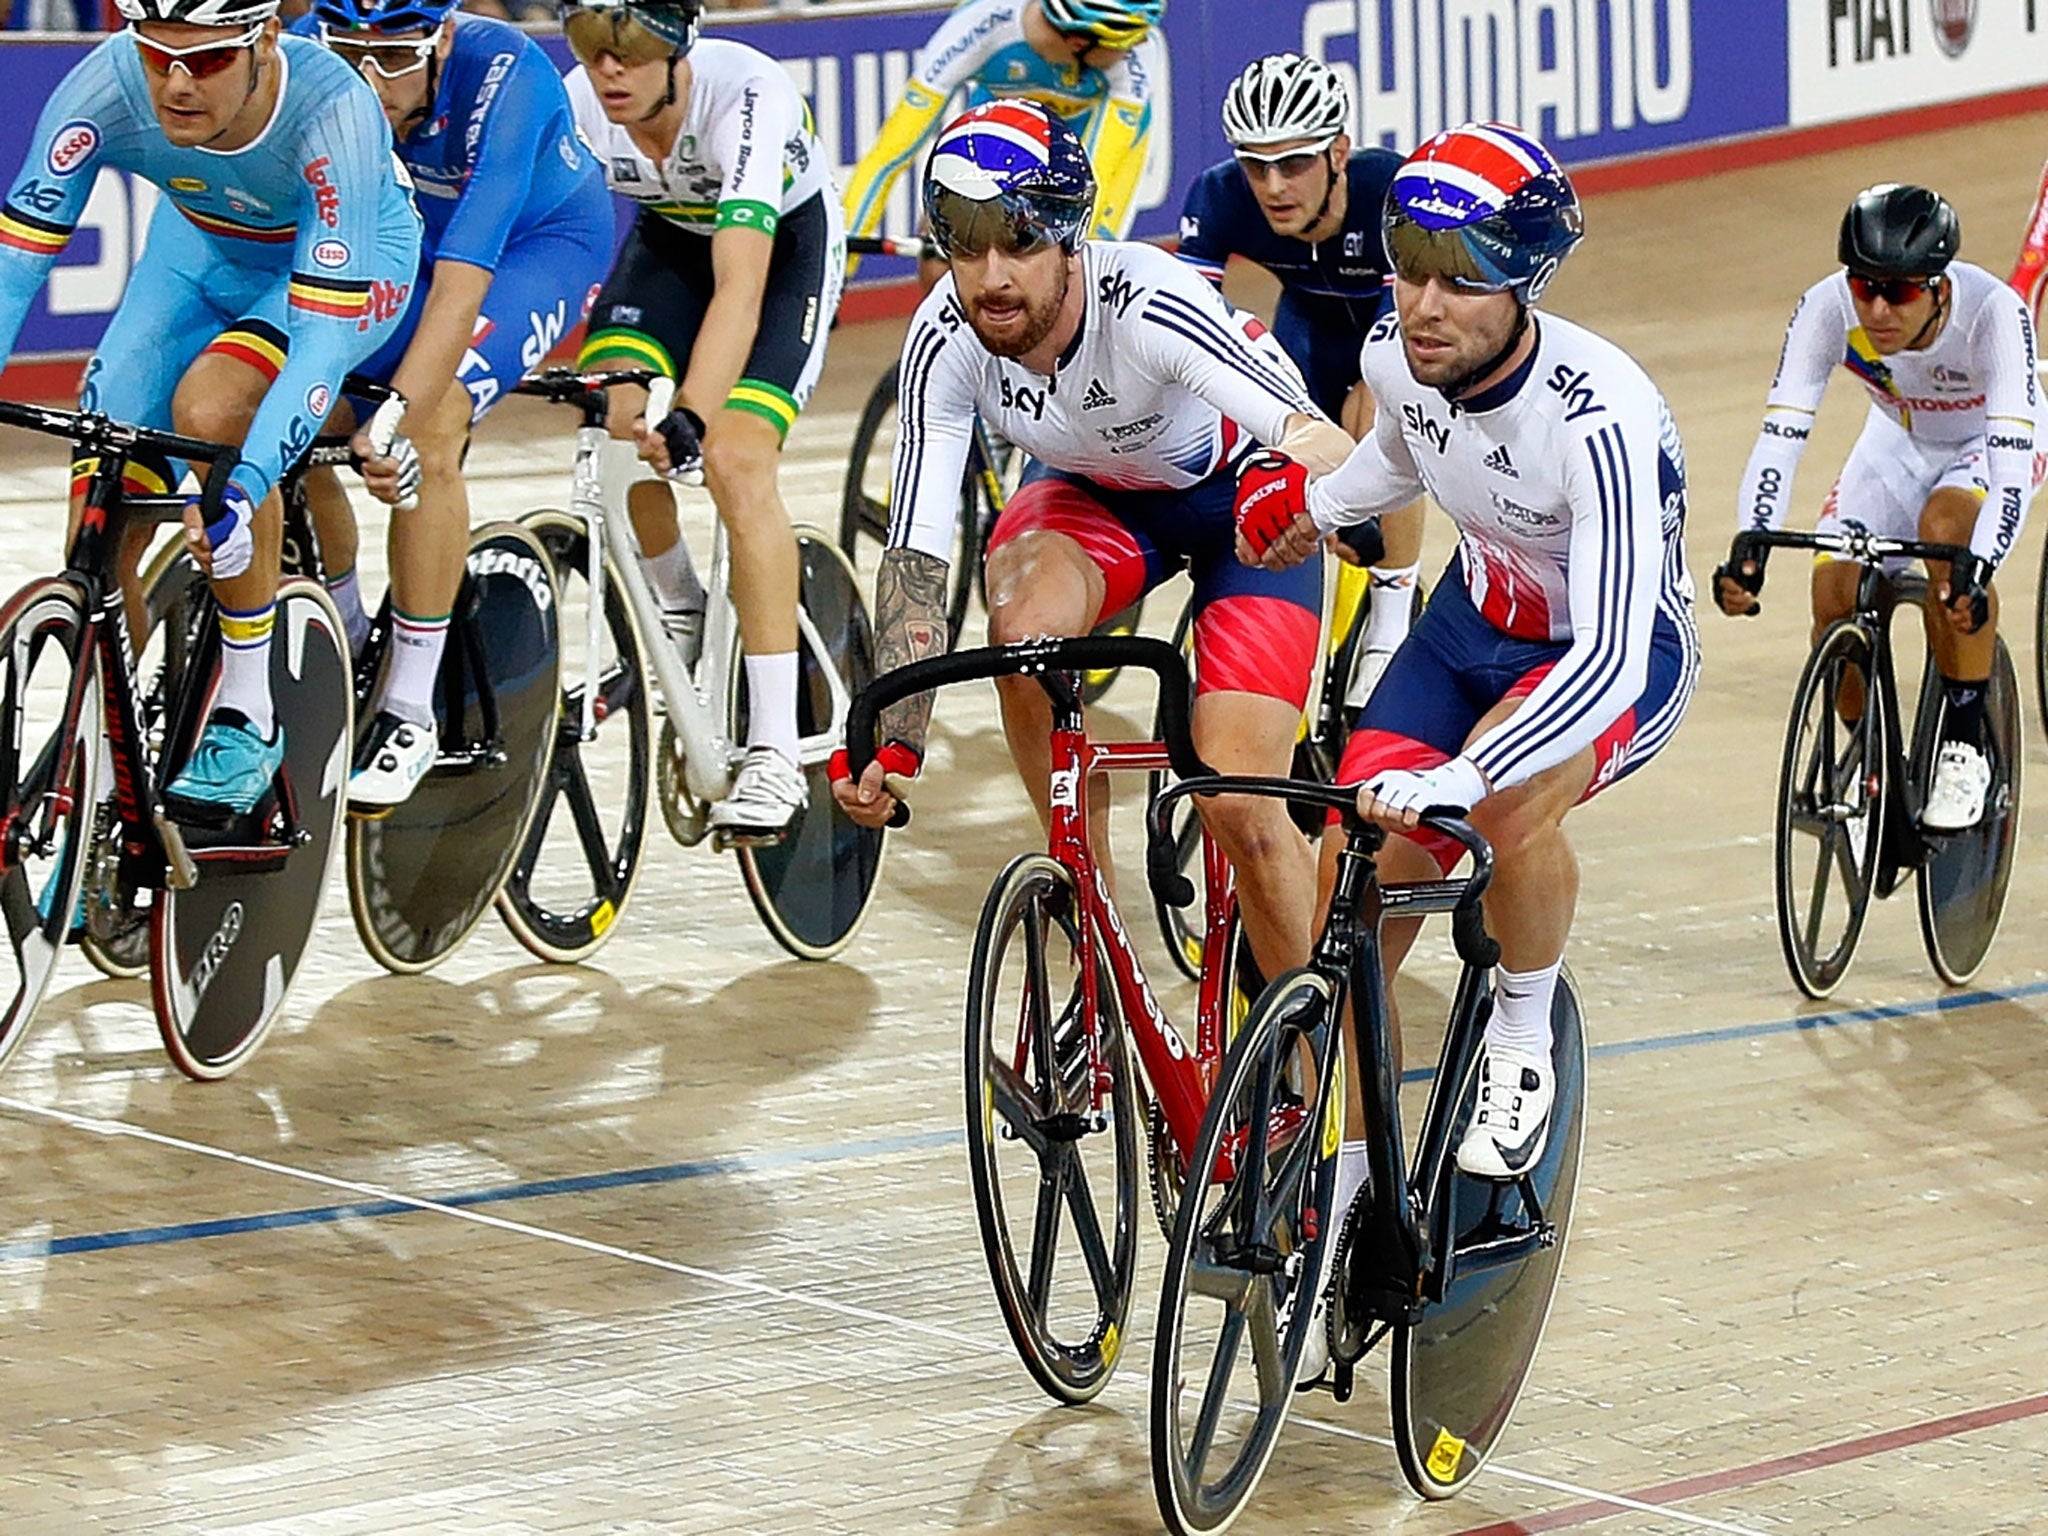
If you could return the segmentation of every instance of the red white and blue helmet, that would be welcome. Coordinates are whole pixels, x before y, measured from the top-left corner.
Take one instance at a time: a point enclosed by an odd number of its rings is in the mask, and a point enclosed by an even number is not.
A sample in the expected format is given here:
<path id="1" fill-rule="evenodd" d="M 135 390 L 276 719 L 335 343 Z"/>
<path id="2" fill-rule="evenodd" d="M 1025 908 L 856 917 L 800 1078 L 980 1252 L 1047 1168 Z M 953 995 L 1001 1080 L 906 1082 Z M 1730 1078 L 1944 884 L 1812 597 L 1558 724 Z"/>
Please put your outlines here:
<path id="1" fill-rule="evenodd" d="M 313 0 L 313 12 L 325 28 L 334 31 L 372 30 L 386 32 L 430 31 L 439 27 L 450 13 L 457 8 L 459 0 Z"/>
<path id="2" fill-rule="evenodd" d="M 1412 276 L 1441 276 L 1467 290 L 1511 292 L 1525 305 L 1535 302 L 1584 232 L 1581 206 L 1568 178 L 1545 146 L 1521 130 L 1497 123 L 1471 123 L 1439 133 L 1409 156 L 1393 176 L 1383 213 L 1383 232 L 1397 272 Z"/>
<path id="3" fill-rule="evenodd" d="M 1090 228 L 1097 186 L 1084 146 L 1066 122 L 1034 101 L 1006 100 L 982 105 L 954 119 L 941 131 L 926 167 L 922 197 L 931 237 L 947 252 L 977 253 L 999 238 L 1014 249 L 1055 242 L 1071 255 Z"/>

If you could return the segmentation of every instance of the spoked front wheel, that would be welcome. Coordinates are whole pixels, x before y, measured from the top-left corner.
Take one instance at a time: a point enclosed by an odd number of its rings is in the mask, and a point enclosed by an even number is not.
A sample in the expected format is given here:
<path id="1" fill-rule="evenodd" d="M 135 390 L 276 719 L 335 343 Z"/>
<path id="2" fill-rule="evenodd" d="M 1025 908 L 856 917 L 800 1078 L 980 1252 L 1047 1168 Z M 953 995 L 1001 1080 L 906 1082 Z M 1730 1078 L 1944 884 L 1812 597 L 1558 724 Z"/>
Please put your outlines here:
<path id="1" fill-rule="evenodd" d="M 285 731 L 285 758 L 278 784 L 260 818 L 271 839 L 250 858 L 204 855 L 195 847 L 200 873 L 196 886 L 160 891 L 151 910 L 151 973 L 157 1018 L 168 1054 L 182 1072 L 199 1079 L 219 1078 L 236 1069 L 257 1049 L 278 1016 L 311 939 L 333 859 L 339 850 L 351 743 L 352 689 L 350 655 L 343 623 L 325 591 L 310 581 L 288 580 L 279 588 L 270 669 L 275 712 Z M 173 754 L 190 750 L 188 742 L 171 745 Z"/>
<path id="2" fill-rule="evenodd" d="M 1322 1326 L 1315 1305 L 1334 1231 L 1328 1215 L 1335 1196 L 1343 1091 L 1336 1037 L 1337 1004 L 1329 982 L 1311 971 L 1284 974 L 1261 996 L 1226 1059 L 1198 1135 L 1165 1269 L 1151 1384 L 1151 1442 L 1155 1491 L 1166 1525 L 1180 1536 L 1219 1531 L 1244 1509 L 1279 1439 L 1311 1328 Z M 1325 1090 L 1303 1103 L 1305 1062 L 1314 1062 Z"/>
<path id="3" fill-rule="evenodd" d="M 1965 985 L 1982 965 L 2002 917 L 2019 827 L 2024 749 L 2018 679 L 2002 638 L 1998 643 L 1985 706 L 1986 745 L 1993 772 L 1982 818 L 1975 826 L 1959 833 L 1930 836 L 1931 850 L 1917 871 L 1917 901 L 1925 949 L 1938 974 L 1950 985 Z M 1922 742 L 1914 762 L 1924 781 L 1932 763 L 1944 706 L 1937 670 L 1929 665 L 1916 722 L 1916 736 Z"/>
<path id="4" fill-rule="evenodd" d="M 50 982 L 77 907 L 91 840 L 94 793 L 103 741 L 98 672 L 84 650 L 88 642 L 86 615 L 77 590 L 64 580 L 47 580 L 25 587 L 0 612 L 0 822 L 0 916 L 4 916 L 9 964 L 0 970 L 0 1061 L 15 1049 Z"/>
<path id="5" fill-rule="evenodd" d="M 1884 834 L 1885 738 L 1870 635 L 1852 621 L 1830 628 L 1811 653 L 1794 697 L 1779 779 L 1775 836 L 1775 896 L 1781 945 L 1794 982 L 1808 997 L 1823 998 L 1832 991 L 1848 968 L 1872 897 Z"/>
<path id="6" fill-rule="evenodd" d="M 1514 1183 L 1472 1179 L 1447 1155 L 1425 1206 L 1436 1251 L 1446 1254 L 1441 1294 L 1426 1296 L 1418 1319 L 1394 1327 L 1391 1388 L 1396 1446 L 1410 1487 L 1426 1499 L 1446 1499 L 1460 1492 L 1479 1471 L 1505 1432 L 1539 1346 L 1555 1293 L 1568 1237 L 1585 1125 L 1585 1050 L 1581 1008 L 1574 984 L 1568 973 L 1560 975 L 1552 1005 L 1554 1096 L 1551 1128 L 1544 1152 L 1523 1180 Z M 1472 1111 L 1468 1091 L 1448 1146 L 1456 1147 Z"/>
<path id="7" fill-rule="evenodd" d="M 1014 859 L 991 889 L 978 926 L 967 998 L 965 1069 L 967 1143 L 982 1244 L 1004 1320 L 1021 1359 L 1044 1390 L 1063 1403 L 1087 1402 L 1101 1390 L 1118 1359 L 1134 1283 L 1141 1105 L 1112 986 L 1100 986 L 1093 1057 L 1084 1009 L 1079 904 L 1070 872 L 1044 854 Z"/>
<path id="8" fill-rule="evenodd" d="M 829 959 L 849 943 L 870 903 L 883 859 L 884 832 L 857 824 L 840 809 L 829 788 L 829 755 L 843 738 L 845 718 L 838 699 L 852 700 L 874 677 L 873 640 L 866 607 L 852 571 L 842 552 L 814 530 L 798 529 L 802 608 L 811 631 L 799 638 L 798 723 L 810 798 L 780 842 L 737 850 L 748 892 L 767 929 L 786 950 L 802 959 Z M 734 686 L 733 740 L 743 740 L 744 689 Z"/>
<path id="9" fill-rule="evenodd" d="M 520 944 L 542 959 L 563 964 L 587 959 L 606 942 L 631 892 L 640 864 L 648 818 L 652 731 L 651 702 L 639 641 L 622 585 L 607 559 L 602 609 L 594 635 L 590 624 L 589 533 L 580 518 L 544 509 L 521 520 L 551 558 L 561 603 L 562 687 L 551 762 L 526 839 L 497 899 L 499 913 Z M 592 693 L 592 737 L 583 738 L 585 698 Z"/>

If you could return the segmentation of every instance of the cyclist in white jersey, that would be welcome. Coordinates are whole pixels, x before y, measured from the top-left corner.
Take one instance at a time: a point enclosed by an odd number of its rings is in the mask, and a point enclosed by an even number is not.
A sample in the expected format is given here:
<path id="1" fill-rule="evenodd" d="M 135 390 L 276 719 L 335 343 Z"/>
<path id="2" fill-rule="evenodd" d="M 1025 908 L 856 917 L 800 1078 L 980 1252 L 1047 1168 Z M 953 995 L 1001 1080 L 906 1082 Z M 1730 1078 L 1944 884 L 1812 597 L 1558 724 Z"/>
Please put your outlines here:
<path id="1" fill-rule="evenodd" d="M 1578 891 L 1578 867 L 1562 823 L 1570 809 L 1645 764 L 1676 732 L 1698 674 L 1698 645 L 1682 542 L 1685 490 L 1682 446 L 1662 395 L 1627 353 L 1581 327 L 1530 308 L 1581 234 L 1580 207 L 1567 178 L 1540 142 L 1497 124 L 1472 124 L 1438 135 L 1405 162 L 1390 187 L 1384 226 L 1395 273 L 1394 308 L 1368 334 L 1363 375 L 1378 405 L 1374 429 L 1340 470 L 1306 487 L 1301 465 L 1257 462 L 1240 479 L 1241 530 L 1247 556 L 1278 564 L 1307 555 L 1322 535 L 1404 506 L 1426 490 L 1459 527 L 1459 552 L 1365 708 L 1339 770 L 1339 782 L 1360 782 L 1359 813 L 1411 836 L 1423 809 L 1466 806 L 1498 859 L 1485 909 L 1502 952 L 1472 1123 L 1456 1155 L 1474 1177 L 1516 1178 L 1543 1153 L 1552 1099 L 1550 1008 Z M 1428 835 L 1390 840 L 1380 862 L 1387 880 L 1427 877 L 1456 863 L 1457 846 Z M 1363 1142 L 1347 1142 L 1340 1164 L 1340 1210 L 1364 1178 Z M 1413 921 L 1386 925 L 1389 977 L 1416 934 Z"/>
<path id="2" fill-rule="evenodd" d="M 1986 687 L 1995 653 L 1997 606 L 1992 574 L 2014 546 L 2041 471 L 2036 452 L 2039 397 L 2031 312 L 2017 293 L 1981 268 L 1953 260 L 1960 242 L 1959 222 L 1947 201 L 1925 188 L 1888 183 L 1861 192 L 1844 217 L 1837 251 L 1845 269 L 1808 289 L 1793 313 L 1759 436 L 1737 495 L 1740 526 L 1729 561 L 1716 571 L 1716 601 L 1732 616 L 1756 613 L 1768 550 L 1747 535 L 1783 525 L 1796 467 L 1830 375 L 1841 364 L 1861 381 L 1872 400 L 1866 423 L 1822 509 L 1821 530 L 1856 524 L 1880 535 L 1968 546 L 1969 561 L 1928 562 L 1927 629 L 1949 702 L 1922 825 L 1934 831 L 1962 831 L 1981 820 L 1992 771 L 1983 747 Z M 1852 611 L 1861 568 L 1822 556 L 1813 571 L 1813 636 Z"/>
<path id="3" fill-rule="evenodd" d="M 776 480 L 781 444 L 817 381 L 843 280 L 845 252 L 840 210 L 803 100 L 781 65 L 753 48 L 723 40 L 696 41 L 699 0 L 591 0 L 564 8 L 564 32 L 581 63 L 565 80 L 577 126 L 598 155 L 612 189 L 641 203 L 641 212 L 594 304 L 580 367 L 646 368 L 679 380 L 674 410 L 658 424 L 640 419 L 646 393 L 630 386 L 612 390 L 610 427 L 658 471 L 707 483 L 729 539 L 731 587 L 740 627 L 749 701 L 747 750 L 732 790 L 709 811 L 712 827 L 727 841 L 777 838 L 808 799 L 797 725 L 799 553 Z M 629 509 L 668 633 L 694 664 L 702 633 L 704 594 L 679 533 L 672 491 L 660 482 L 640 481 L 629 491 Z"/>
<path id="4" fill-rule="evenodd" d="M 940 134 L 925 181 L 925 212 L 951 267 L 914 317 L 901 357 L 901 418 L 893 465 L 892 526 L 876 593 L 878 667 L 890 667 L 944 650 L 946 574 L 975 413 L 1033 459 L 991 536 L 987 568 L 991 642 L 1083 634 L 1186 564 L 1195 582 L 1196 745 L 1221 772 L 1286 773 L 1320 640 L 1321 570 L 1266 572 L 1234 559 L 1232 510 L 1235 466 L 1261 441 L 1334 468 L 1351 440 L 1317 411 L 1297 370 L 1254 318 L 1233 310 L 1199 274 L 1152 245 L 1084 240 L 1095 185 L 1082 146 L 1064 123 L 1033 103 L 995 103 L 960 116 Z M 1312 854 L 1278 801 L 1221 798 L 1200 809 L 1235 866 L 1247 935 L 1268 974 L 1306 959 L 1313 902 Z M 883 774 L 915 774 L 929 721 L 929 697 L 900 704 L 882 718 L 883 752 L 858 787 L 836 772 L 835 794 L 855 818 L 880 825 L 895 807 Z M 1050 711 L 1035 682 L 1008 680 L 1000 693 L 1011 753 L 1042 817 L 1047 809 Z"/>

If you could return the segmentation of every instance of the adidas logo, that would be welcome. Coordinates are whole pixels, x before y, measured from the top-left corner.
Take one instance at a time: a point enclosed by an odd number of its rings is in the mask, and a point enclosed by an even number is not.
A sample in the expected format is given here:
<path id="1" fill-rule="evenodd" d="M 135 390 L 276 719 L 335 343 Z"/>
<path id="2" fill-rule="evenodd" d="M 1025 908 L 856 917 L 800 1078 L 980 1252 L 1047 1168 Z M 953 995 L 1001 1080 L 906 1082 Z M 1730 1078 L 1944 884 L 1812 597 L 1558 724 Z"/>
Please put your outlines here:
<path id="1" fill-rule="evenodd" d="M 1117 400 L 1103 385 L 1099 379 L 1091 377 L 1081 403 L 1081 409 L 1087 411 L 1108 408 L 1117 404 Z"/>
<path id="2" fill-rule="evenodd" d="M 1519 478 L 1519 473 L 1511 462 L 1506 445 L 1502 444 L 1497 447 L 1482 460 L 1484 467 L 1511 478 Z"/>

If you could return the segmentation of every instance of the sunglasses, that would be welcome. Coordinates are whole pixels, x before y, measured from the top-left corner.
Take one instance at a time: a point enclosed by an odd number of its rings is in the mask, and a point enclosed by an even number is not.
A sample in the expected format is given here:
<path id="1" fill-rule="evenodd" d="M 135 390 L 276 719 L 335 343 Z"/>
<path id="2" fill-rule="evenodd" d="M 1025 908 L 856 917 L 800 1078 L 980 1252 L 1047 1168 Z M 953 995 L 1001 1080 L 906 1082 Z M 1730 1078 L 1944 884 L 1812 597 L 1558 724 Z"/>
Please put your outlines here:
<path id="1" fill-rule="evenodd" d="M 440 42 L 445 23 L 422 38 L 369 38 L 340 32 L 323 24 L 321 28 L 322 41 L 339 58 L 367 78 L 372 74 L 387 80 L 396 80 L 424 69 Z M 385 65 L 384 56 L 402 60 L 409 55 L 411 61 L 395 68 Z"/>
<path id="2" fill-rule="evenodd" d="M 1290 181 L 1300 179 L 1320 163 L 1337 136 L 1331 135 L 1305 148 L 1272 154 L 1264 154 L 1243 150 L 1236 151 L 1235 157 L 1247 180 L 1257 184 L 1269 170 L 1277 172 L 1282 179 Z"/>
<path id="3" fill-rule="evenodd" d="M 1932 289 L 1938 278 L 1880 278 L 1852 272 L 1848 276 L 1848 282 L 1854 295 L 1865 303 L 1872 303 L 1882 299 L 1888 306 L 1897 307 L 1916 301 Z"/>
<path id="4" fill-rule="evenodd" d="M 631 66 L 667 61 L 675 52 L 675 45 L 641 23 L 628 12 L 617 10 L 600 11 L 569 9 L 563 19 L 563 32 L 573 54 L 586 66 L 593 66 L 606 53 Z"/>
<path id="5" fill-rule="evenodd" d="M 1026 210 L 1009 204 L 1005 199 L 976 200 L 943 188 L 936 191 L 930 203 L 931 235 L 943 254 L 950 258 L 975 259 L 994 249 L 1009 255 L 1029 255 L 1054 242 L 1053 234 Z"/>
<path id="6" fill-rule="evenodd" d="M 134 39 L 142 62 L 150 74 L 167 79 L 174 67 L 182 69 L 194 80 L 217 76 L 234 64 L 243 52 L 254 45 L 263 32 L 264 24 L 259 22 L 235 38 L 223 43 L 207 43 L 178 47 L 161 44 L 144 36 L 131 24 L 126 30 Z"/>

